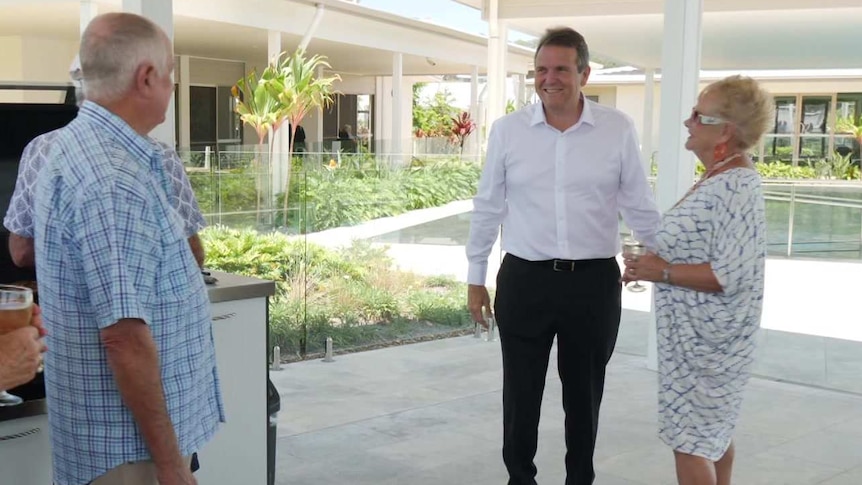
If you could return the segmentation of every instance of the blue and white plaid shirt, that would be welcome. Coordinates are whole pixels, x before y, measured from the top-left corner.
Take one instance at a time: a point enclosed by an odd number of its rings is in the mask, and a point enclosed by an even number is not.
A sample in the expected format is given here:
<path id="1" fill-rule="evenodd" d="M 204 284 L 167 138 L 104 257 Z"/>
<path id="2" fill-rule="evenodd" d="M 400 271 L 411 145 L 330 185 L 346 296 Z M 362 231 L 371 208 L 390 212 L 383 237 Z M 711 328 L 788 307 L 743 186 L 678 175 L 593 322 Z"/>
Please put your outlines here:
<path id="1" fill-rule="evenodd" d="M 165 195 L 169 182 L 158 145 L 134 132 L 125 122 L 100 106 L 87 101 L 74 121 L 58 131 L 36 184 L 34 221 L 37 276 L 44 322 L 49 335 L 45 374 L 55 482 L 59 485 L 83 485 L 125 462 L 150 459 L 149 451 L 119 393 L 100 338 L 100 330 L 126 318 L 141 319 L 149 325 L 159 353 L 164 394 L 183 456 L 199 450 L 214 434 L 224 415 L 217 372 L 208 297 L 204 282 L 185 237 L 182 220 Z"/>
<path id="2" fill-rule="evenodd" d="M 35 189 L 37 177 L 46 159 L 59 130 L 55 130 L 34 138 L 25 148 L 20 161 L 15 188 L 3 224 L 10 232 L 24 237 L 33 238 L 33 193 Z M 177 152 L 166 144 L 159 143 L 166 172 L 170 179 L 171 189 L 169 193 L 169 200 L 174 208 L 178 211 L 184 222 L 184 230 L 186 237 L 191 237 L 206 226 L 206 222 L 201 213 L 194 193 Z"/>

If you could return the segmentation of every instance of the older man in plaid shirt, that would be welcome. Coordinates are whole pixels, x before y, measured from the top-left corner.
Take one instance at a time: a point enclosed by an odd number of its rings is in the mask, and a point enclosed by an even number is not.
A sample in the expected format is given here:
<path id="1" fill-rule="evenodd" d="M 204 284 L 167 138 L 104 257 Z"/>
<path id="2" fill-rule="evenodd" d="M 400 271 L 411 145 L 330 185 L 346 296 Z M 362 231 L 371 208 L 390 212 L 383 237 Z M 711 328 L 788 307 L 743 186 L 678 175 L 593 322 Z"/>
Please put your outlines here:
<path id="1" fill-rule="evenodd" d="M 161 158 L 161 148 L 145 136 L 163 120 L 172 91 L 173 55 L 169 39 L 156 25 L 142 17 L 120 12 L 95 17 L 82 37 L 81 56 L 87 99 L 73 123 L 58 131 L 36 184 L 34 221 L 37 275 L 45 324 L 50 336 L 45 368 L 55 482 L 59 485 L 196 484 L 189 470 L 189 456 L 212 438 L 224 414 L 217 373 L 208 298 L 200 271 L 185 236 L 182 219 L 169 201 L 170 179 Z"/>

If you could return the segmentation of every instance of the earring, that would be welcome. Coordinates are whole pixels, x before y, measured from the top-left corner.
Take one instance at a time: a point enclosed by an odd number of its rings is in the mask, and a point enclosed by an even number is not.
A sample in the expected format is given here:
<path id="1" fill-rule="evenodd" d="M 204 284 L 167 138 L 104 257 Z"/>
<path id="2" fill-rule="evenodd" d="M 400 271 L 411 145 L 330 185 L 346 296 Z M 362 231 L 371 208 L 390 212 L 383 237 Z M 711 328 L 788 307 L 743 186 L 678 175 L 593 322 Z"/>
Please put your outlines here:
<path id="1" fill-rule="evenodd" d="M 727 154 L 727 144 L 723 142 L 715 146 L 713 157 L 714 155 L 713 161 L 716 162 L 724 160 Z"/>

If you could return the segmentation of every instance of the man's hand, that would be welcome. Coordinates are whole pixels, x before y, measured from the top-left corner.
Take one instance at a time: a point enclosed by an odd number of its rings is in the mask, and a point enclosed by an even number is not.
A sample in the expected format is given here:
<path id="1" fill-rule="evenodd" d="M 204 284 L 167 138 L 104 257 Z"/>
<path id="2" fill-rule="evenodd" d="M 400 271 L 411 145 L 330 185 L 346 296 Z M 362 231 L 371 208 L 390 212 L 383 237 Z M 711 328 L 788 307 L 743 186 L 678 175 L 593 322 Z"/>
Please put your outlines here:
<path id="1" fill-rule="evenodd" d="M 33 326 L 28 326 L 0 336 L 0 389 L 9 389 L 26 383 L 34 379 L 38 368 L 41 363 L 41 354 L 47 349 L 40 337 L 40 330 Z"/>
<path id="2" fill-rule="evenodd" d="M 486 287 L 481 285 L 468 285 L 468 309 L 474 322 L 478 323 L 484 327 L 488 326 L 486 318 L 493 316 L 489 294 Z"/>
<path id="3" fill-rule="evenodd" d="M 195 259 L 199 267 L 203 269 L 205 257 L 205 251 L 201 240 L 198 234 L 196 234 L 188 238 L 188 243 Z"/>
<path id="4" fill-rule="evenodd" d="M 161 467 L 157 466 L 157 477 L 159 485 L 197 485 L 196 479 L 191 472 L 189 465 L 185 460 L 180 460 L 181 463 L 167 467 Z"/>

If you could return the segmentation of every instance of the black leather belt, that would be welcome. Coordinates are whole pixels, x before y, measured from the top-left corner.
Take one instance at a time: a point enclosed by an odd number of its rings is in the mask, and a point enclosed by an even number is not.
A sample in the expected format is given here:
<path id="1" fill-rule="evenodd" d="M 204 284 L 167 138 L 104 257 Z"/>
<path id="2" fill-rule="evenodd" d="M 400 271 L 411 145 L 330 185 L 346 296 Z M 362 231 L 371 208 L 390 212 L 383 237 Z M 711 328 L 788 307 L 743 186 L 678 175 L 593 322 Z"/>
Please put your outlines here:
<path id="1" fill-rule="evenodd" d="M 607 264 L 607 262 L 614 260 L 614 257 L 606 258 L 576 260 L 556 259 L 532 261 L 521 258 L 511 254 L 507 254 L 507 257 L 510 257 L 520 263 L 546 268 L 558 272 L 573 272 L 584 269 L 599 264 Z"/>

